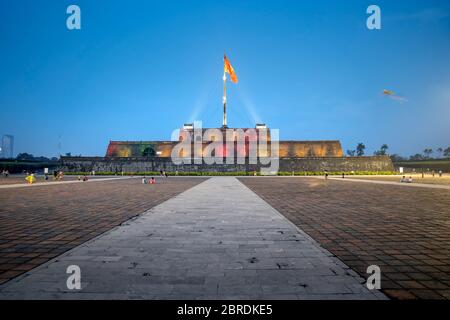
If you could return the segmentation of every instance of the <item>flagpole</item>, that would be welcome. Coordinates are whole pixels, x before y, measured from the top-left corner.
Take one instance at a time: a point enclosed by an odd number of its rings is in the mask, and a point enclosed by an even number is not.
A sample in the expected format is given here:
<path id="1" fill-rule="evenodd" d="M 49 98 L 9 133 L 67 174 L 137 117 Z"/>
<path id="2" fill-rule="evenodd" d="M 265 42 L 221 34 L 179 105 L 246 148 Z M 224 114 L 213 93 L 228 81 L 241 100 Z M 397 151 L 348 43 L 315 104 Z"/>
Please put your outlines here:
<path id="1" fill-rule="evenodd" d="M 224 71 L 223 78 L 223 126 L 221 127 L 226 128 L 227 128 L 227 124 L 226 109 L 226 104 L 227 100 L 226 95 L 226 80 L 227 80 L 225 72 Z"/>

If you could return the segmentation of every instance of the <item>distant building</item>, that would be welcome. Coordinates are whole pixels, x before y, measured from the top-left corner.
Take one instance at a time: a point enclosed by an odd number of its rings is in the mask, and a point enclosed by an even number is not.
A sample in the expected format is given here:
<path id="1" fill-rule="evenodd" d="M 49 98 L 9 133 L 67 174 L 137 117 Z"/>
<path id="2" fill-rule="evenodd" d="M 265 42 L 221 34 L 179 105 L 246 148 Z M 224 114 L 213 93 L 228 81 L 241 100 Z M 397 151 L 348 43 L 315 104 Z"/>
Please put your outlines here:
<path id="1" fill-rule="evenodd" d="M 0 156 L 3 158 L 13 158 L 14 156 L 14 136 L 10 135 L 3 135 L 1 143 L 1 151 Z"/>

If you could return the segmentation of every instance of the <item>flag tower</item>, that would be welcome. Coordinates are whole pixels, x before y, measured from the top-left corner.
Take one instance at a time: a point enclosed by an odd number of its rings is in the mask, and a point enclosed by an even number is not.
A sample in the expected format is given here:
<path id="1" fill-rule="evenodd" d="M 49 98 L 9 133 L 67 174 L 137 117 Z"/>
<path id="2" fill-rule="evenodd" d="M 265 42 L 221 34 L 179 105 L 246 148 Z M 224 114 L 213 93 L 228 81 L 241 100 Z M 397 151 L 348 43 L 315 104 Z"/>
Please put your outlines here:
<path id="1" fill-rule="evenodd" d="M 223 124 L 222 128 L 227 128 L 227 122 L 226 107 L 227 103 L 226 90 L 226 82 L 227 78 L 226 73 L 230 74 L 230 78 L 233 83 L 237 83 L 238 82 L 237 77 L 233 68 L 230 63 L 225 54 L 224 55 L 224 63 L 223 84 Z"/>

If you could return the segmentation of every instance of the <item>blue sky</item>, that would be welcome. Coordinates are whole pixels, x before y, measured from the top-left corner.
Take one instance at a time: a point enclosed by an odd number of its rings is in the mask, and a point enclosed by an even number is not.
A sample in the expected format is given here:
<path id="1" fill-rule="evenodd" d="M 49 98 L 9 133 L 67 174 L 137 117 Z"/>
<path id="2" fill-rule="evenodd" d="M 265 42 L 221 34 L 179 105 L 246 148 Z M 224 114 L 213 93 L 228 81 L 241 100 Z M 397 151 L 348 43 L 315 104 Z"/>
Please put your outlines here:
<path id="1" fill-rule="evenodd" d="M 225 50 L 238 75 L 239 84 L 228 84 L 229 125 L 233 127 L 253 127 L 258 120 L 279 129 L 281 140 L 307 140 L 340 139 L 345 149 L 353 148 L 359 142 L 365 142 L 369 154 L 386 142 L 390 147 L 390 152 L 408 155 L 425 149 L 450 146 L 450 2 L 429 0 L 359 1 L 238 1 L 58 0 L 2 0 L 0 4 L 0 134 L 14 134 L 16 143 L 14 151 L 50 156 L 66 153 L 89 155 L 104 155 L 109 140 L 169 140 L 172 131 L 188 121 L 202 120 L 205 127 L 221 126 L 223 54 Z M 70 31 L 66 28 L 66 8 L 71 4 L 80 5 L 82 15 L 82 30 Z M 382 12 L 382 30 L 369 31 L 366 27 L 366 9 L 371 4 L 380 5 Z M 390 89 L 409 100 L 403 103 L 381 95 L 382 89 Z"/>

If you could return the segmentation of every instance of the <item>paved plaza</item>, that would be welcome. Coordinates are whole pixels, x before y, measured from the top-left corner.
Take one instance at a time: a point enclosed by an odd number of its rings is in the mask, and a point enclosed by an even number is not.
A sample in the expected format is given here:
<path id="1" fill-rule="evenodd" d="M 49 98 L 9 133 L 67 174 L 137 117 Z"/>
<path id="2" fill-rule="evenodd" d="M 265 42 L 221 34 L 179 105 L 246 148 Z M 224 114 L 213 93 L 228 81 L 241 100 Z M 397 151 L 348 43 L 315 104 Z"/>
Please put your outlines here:
<path id="1" fill-rule="evenodd" d="M 404 185 L 306 177 L 171 177 L 158 179 L 156 185 L 143 185 L 137 177 L 16 188 L 12 184 L 0 190 L 0 282 L 0 299 L 275 299 L 386 299 L 450 299 L 450 191 L 445 188 Z M 365 285 L 366 270 L 369 265 L 378 265 L 381 269 L 381 292 L 368 290 Z M 79 265 L 82 276 L 82 290 L 70 291 L 66 285 L 68 265 Z"/>
<path id="2" fill-rule="evenodd" d="M 369 291 L 359 276 L 236 179 L 219 177 L 210 179 L 153 208 L 144 214 L 90 241 L 6 284 L 0 288 L 0 298 L 83 299 L 111 298 L 158 299 L 385 299 L 384 295 L 376 290 Z M 68 291 L 66 284 L 66 268 L 70 265 L 80 266 L 82 275 L 82 290 Z"/>
<path id="3" fill-rule="evenodd" d="M 445 186 L 439 189 L 432 185 L 421 187 L 409 184 L 400 184 L 342 181 L 342 179 L 307 178 L 303 177 L 273 178 L 268 177 L 263 179 L 241 178 L 240 180 L 341 260 L 364 277 L 367 266 L 374 264 L 380 266 L 382 274 L 382 289 L 390 298 L 407 299 L 450 299 L 450 190 Z"/>
<path id="4" fill-rule="evenodd" d="M 0 189 L 0 284 L 9 280 L 79 245 L 164 201 L 204 180 L 200 178 L 184 178 L 158 179 L 158 185 L 143 185 L 139 178 L 125 179 L 114 179 L 108 178 L 101 181 L 78 182 L 73 180 L 40 186 L 36 185 L 30 186 L 23 183 L 20 188 L 9 186 L 5 189 Z"/>

